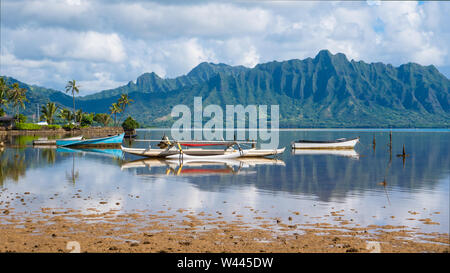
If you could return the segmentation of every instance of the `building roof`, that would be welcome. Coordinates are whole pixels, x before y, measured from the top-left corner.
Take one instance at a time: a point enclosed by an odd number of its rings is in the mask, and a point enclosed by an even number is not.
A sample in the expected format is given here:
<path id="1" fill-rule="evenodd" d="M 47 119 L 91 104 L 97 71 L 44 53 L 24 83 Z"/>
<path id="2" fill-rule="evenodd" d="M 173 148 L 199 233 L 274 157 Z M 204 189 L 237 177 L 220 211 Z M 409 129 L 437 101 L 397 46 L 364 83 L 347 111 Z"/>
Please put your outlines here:
<path id="1" fill-rule="evenodd" d="M 11 121 L 15 120 L 15 118 L 11 116 L 2 116 L 4 117 L 0 117 L 0 121 Z"/>

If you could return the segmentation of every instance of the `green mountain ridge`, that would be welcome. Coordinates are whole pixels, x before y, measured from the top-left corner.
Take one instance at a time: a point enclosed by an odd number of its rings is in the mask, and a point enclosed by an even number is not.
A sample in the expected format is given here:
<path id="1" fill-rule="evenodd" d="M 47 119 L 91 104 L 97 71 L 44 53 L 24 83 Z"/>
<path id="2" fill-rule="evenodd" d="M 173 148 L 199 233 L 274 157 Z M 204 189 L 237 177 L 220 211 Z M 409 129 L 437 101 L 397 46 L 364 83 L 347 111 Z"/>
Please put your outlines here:
<path id="1" fill-rule="evenodd" d="M 145 73 L 138 77 L 135 83 L 130 81 L 127 85 L 85 96 L 76 97 L 76 106 L 86 112 L 107 112 L 110 105 L 117 100 L 121 93 L 127 93 L 135 102 L 130 105 L 123 117 L 130 115 L 146 126 L 169 127 L 173 121 L 170 117 L 172 107 L 179 104 L 193 105 L 193 97 L 202 96 L 204 105 L 215 104 L 222 106 L 233 104 L 280 105 L 280 127 L 450 127 L 450 96 L 449 91 L 450 81 L 433 66 L 423 66 L 413 63 L 404 64 L 397 67 L 387 64 L 348 60 L 344 54 L 340 53 L 333 55 L 327 50 L 322 50 L 315 57 L 302 60 L 275 61 L 256 65 L 252 68 L 222 64 L 202 63 L 185 75 L 170 79 L 164 79 L 153 73 Z M 55 90 L 19 83 L 24 87 L 29 89 L 28 96 L 30 102 L 24 112 L 29 115 L 36 111 L 36 103 L 44 104 L 50 99 L 62 107 L 71 108 L 72 98 L 66 94 Z M 16 79 L 6 78 L 11 83 Z"/>

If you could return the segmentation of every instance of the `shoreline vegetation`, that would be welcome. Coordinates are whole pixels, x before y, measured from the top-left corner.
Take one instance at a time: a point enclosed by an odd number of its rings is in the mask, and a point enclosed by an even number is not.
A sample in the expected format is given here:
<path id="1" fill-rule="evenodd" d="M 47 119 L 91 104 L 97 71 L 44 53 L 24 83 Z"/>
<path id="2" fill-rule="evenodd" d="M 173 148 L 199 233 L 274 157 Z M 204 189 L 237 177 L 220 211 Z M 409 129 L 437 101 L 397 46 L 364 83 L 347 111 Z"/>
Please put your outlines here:
<path id="1" fill-rule="evenodd" d="M 105 113 L 87 113 L 80 109 L 75 109 L 75 93 L 78 93 L 80 87 L 75 80 L 68 81 L 65 92 L 72 93 L 73 105 L 73 109 L 61 108 L 54 102 L 49 101 L 41 107 L 40 112 L 37 116 L 37 123 L 35 122 L 27 122 L 28 117 L 20 113 L 20 109 L 25 109 L 25 102 L 29 102 L 27 95 L 27 89 L 20 87 L 18 83 L 8 85 L 4 78 L 0 77 L 0 119 L 0 135 L 18 135 L 22 134 L 27 135 L 33 134 L 40 135 L 60 135 L 69 132 L 71 136 L 79 132 L 90 133 L 93 127 L 96 133 L 102 133 L 106 134 L 112 131 L 116 133 L 120 133 L 124 131 L 128 134 L 132 134 L 137 127 L 141 126 L 130 116 L 125 119 L 125 114 L 126 107 L 134 101 L 128 97 L 128 94 L 121 94 L 117 101 L 113 103 L 109 110 L 109 114 Z M 122 131 L 116 128 L 120 126 L 117 120 L 117 114 L 121 115 L 124 120 L 121 125 Z M 14 116 L 7 116 L 6 110 L 12 105 L 14 109 Z M 32 120 L 36 121 L 36 115 L 33 113 Z M 111 120 L 114 114 L 114 121 Z"/>
<path id="2" fill-rule="evenodd" d="M 123 127 L 89 127 L 85 128 L 79 128 L 71 130 L 66 130 L 61 128 L 55 129 L 46 129 L 42 128 L 38 130 L 0 130 L 0 136 L 19 136 L 24 135 L 29 136 L 58 137 L 83 135 L 84 136 L 95 137 L 99 137 L 107 135 L 114 135 L 119 134 L 124 132 Z"/>

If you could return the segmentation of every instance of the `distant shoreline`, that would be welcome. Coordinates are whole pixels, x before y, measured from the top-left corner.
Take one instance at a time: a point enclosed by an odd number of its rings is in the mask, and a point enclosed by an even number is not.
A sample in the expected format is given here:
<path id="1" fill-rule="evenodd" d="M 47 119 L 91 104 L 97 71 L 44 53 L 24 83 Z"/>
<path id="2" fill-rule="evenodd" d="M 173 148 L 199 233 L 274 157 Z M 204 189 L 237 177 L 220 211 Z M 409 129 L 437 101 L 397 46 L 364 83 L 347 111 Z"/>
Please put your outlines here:
<path id="1" fill-rule="evenodd" d="M 84 128 L 71 130 L 59 129 L 30 130 L 0 130 L 0 136 L 19 136 L 23 135 L 30 136 L 59 136 L 80 135 L 92 137 L 118 134 L 123 132 L 123 127 L 90 127 L 88 128 Z"/>
<path id="2" fill-rule="evenodd" d="M 450 127 L 446 128 L 438 127 L 434 128 L 430 127 L 416 127 L 418 128 L 410 127 L 412 128 L 404 127 L 394 128 L 372 127 L 374 128 L 368 127 L 354 128 L 350 128 L 343 127 L 345 128 L 279 128 L 278 131 L 287 131 L 306 130 L 329 131 L 335 130 L 346 131 L 355 131 L 359 130 L 366 131 L 387 131 L 391 130 L 394 131 L 417 130 L 424 130 L 422 131 L 431 130 L 446 130 L 450 131 Z M 172 128 L 152 127 L 148 127 L 144 128 L 139 128 L 135 131 L 152 130 L 169 130 Z M 237 128 L 231 130 L 235 130 L 261 130 L 259 129 Z M 189 129 L 193 131 L 200 129 Z M 224 129 L 217 129 L 220 130 L 227 130 L 226 128 Z"/>
<path id="3" fill-rule="evenodd" d="M 101 136 L 118 134 L 123 132 L 122 127 L 91 127 L 89 128 L 75 129 L 71 131 L 63 129 L 27 130 L 0 130 L 0 137 L 15 136 L 31 136 L 54 137 L 61 137 L 82 135 L 89 137 L 101 137 Z M 425 132 L 450 132 L 450 128 L 279 128 L 278 131 L 356 131 L 379 132 L 387 132 L 391 131 L 396 132 L 412 132 L 416 131 Z M 135 130 L 137 131 L 164 131 L 171 130 L 171 128 L 165 128 L 150 127 L 146 128 L 141 128 Z M 236 128 L 233 130 L 239 131 L 243 130 L 247 131 L 252 130 L 258 130 L 260 129 Z M 198 129 L 190 129 L 193 131 L 200 130 Z M 228 129 L 222 129 L 225 131 Z"/>

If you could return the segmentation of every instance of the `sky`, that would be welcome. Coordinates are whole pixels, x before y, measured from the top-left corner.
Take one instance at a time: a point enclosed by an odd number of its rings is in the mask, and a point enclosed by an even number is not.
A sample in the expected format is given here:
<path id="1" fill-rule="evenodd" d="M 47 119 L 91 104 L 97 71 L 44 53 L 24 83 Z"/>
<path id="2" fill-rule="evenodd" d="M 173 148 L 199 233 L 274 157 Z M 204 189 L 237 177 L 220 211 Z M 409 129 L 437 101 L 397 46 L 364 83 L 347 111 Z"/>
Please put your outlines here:
<path id="1" fill-rule="evenodd" d="M 201 62 L 222 63 L 252 67 L 259 63 L 313 57 L 322 49 L 329 49 L 333 54 L 344 53 L 348 59 L 387 63 L 397 66 L 411 61 L 424 65 L 434 64 L 445 76 L 450 77 L 450 2 L 404 1 L 314 1 L 203 1 L 199 0 L 135 1 L 105 0 L 92 1 L 78 0 L 41 0 L 37 1 L 1 0 L 0 55 L 0 75 L 10 76 L 27 83 L 63 91 L 67 81 L 74 79 L 80 83 L 80 95 L 87 95 L 102 90 L 114 88 L 135 80 L 140 75 L 146 72 L 154 72 L 164 78 L 173 78 L 187 73 Z"/>

